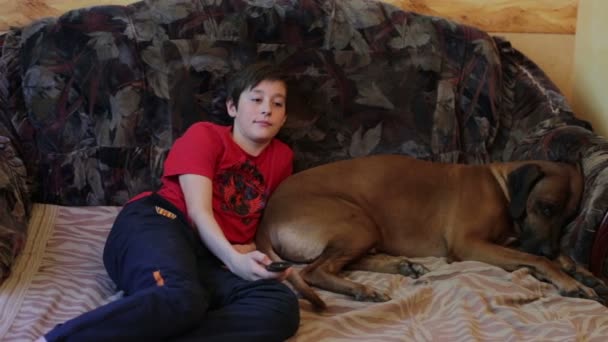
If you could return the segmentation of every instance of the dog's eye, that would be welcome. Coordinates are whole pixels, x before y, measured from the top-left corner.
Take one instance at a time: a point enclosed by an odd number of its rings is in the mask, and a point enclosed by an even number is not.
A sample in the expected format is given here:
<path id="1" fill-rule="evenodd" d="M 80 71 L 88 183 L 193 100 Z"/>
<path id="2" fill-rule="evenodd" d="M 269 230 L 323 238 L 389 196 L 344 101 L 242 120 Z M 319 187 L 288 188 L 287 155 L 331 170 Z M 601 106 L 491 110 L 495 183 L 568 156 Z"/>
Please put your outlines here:
<path id="1" fill-rule="evenodd" d="M 539 203 L 539 210 L 541 213 L 542 214 L 547 217 L 550 217 L 554 215 L 556 211 L 556 209 L 555 205 L 548 203 Z"/>

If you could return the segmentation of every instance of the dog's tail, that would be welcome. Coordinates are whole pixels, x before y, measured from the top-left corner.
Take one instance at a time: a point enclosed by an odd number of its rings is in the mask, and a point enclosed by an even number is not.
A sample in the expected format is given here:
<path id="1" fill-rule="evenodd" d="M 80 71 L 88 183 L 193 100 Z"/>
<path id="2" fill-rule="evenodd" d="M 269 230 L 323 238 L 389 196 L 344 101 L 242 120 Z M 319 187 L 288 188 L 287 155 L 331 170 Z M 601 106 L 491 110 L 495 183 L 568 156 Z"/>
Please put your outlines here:
<path id="1" fill-rule="evenodd" d="M 311 302 L 315 310 L 319 311 L 323 311 L 327 308 L 326 304 L 316 293 L 304 280 L 297 269 L 292 269 L 291 273 L 287 278 L 288 282 L 306 299 Z M 259 250 L 267 254 L 268 257 L 273 261 L 283 261 L 269 244 L 267 246 L 264 242 L 264 246 L 258 245 Z"/>

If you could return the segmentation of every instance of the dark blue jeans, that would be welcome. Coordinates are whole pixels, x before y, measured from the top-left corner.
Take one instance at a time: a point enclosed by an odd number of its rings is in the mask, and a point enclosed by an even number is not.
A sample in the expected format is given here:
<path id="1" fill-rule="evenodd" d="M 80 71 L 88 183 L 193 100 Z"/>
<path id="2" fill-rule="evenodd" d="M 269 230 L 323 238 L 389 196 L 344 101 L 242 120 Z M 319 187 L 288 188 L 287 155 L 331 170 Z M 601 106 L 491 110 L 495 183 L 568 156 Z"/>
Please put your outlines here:
<path id="1" fill-rule="evenodd" d="M 282 341 L 294 334 L 299 324 L 299 308 L 297 298 L 287 286 L 275 280 L 246 281 L 230 272 L 204 247 L 197 234 L 171 204 L 155 193 L 125 206 L 118 216 L 108 237 L 104 251 L 104 263 L 110 277 L 125 294 L 124 298 L 114 301 L 57 326 L 44 337 L 49 341 L 266 341 Z"/>

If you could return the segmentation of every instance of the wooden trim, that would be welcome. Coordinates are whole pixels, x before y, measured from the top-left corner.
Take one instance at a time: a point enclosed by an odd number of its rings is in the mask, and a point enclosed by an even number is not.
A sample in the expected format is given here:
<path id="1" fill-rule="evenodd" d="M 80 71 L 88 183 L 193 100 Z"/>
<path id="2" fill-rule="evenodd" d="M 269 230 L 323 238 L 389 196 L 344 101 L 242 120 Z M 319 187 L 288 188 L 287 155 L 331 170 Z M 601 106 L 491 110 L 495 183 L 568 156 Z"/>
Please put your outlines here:
<path id="1" fill-rule="evenodd" d="M 48 17 L 56 17 L 70 10 L 80 8 L 98 5 L 124 5 L 136 2 L 136 0 L 0 0 L 0 6 L 2 14 L 0 14 L 0 33 L 7 30 L 12 26 L 20 27 L 27 24 L 37 19 Z"/>
<path id="2" fill-rule="evenodd" d="M 468 25 L 475 26 L 489 32 L 538 33 L 574 34 L 576 30 L 576 19 L 579 0 L 381 0 L 404 9 L 430 15 L 446 17 Z M 0 17 L 0 31 L 5 31 L 11 26 L 21 26 L 39 18 L 51 16 L 57 16 L 71 9 L 95 5 L 108 4 L 124 5 L 135 2 L 135 0 L 0 0 L 0 7 L 3 13 Z"/>
<path id="3" fill-rule="evenodd" d="M 579 0 L 381 0 L 401 8 L 424 14 L 446 17 L 464 24 L 478 27 L 485 31 L 492 32 L 533 33 L 575 34 L 576 28 L 577 11 Z"/>

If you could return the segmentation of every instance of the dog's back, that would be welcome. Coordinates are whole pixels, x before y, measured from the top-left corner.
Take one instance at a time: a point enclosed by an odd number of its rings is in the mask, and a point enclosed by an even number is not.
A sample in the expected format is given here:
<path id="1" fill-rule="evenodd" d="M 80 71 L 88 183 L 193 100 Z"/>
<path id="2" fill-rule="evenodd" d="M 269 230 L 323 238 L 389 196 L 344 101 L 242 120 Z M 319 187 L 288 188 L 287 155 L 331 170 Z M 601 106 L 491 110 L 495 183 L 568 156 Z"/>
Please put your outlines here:
<path id="1" fill-rule="evenodd" d="M 467 207 L 478 206 L 476 202 L 460 200 L 462 192 L 458 187 L 469 177 L 493 179 L 491 173 L 482 166 L 455 164 L 439 164 L 398 155 L 379 155 L 341 161 L 312 168 L 293 175 L 284 181 L 272 195 L 257 235 L 268 236 L 274 246 L 279 246 L 282 255 L 298 262 L 308 262 L 317 257 L 325 246 L 318 240 L 326 240 L 336 232 L 325 231 L 326 226 L 334 221 L 343 224 L 357 221 L 358 226 L 369 225 L 382 236 L 381 243 L 373 247 L 379 250 L 396 255 L 421 256 L 445 256 L 448 252 L 446 246 L 436 243 L 447 238 L 443 235 L 451 231 L 445 228 L 459 218 L 461 212 L 471 212 Z M 500 188 L 492 181 L 485 182 L 479 181 L 480 186 L 474 191 L 481 196 L 485 192 L 501 192 Z M 304 239 L 316 239 L 315 247 L 293 241 L 292 234 Z M 438 207 L 443 203 L 457 203 L 457 205 L 438 213 Z M 472 168 L 480 170 L 474 173 L 465 171 Z"/>

